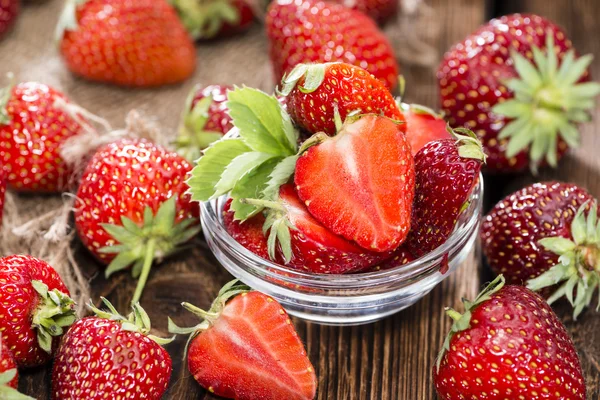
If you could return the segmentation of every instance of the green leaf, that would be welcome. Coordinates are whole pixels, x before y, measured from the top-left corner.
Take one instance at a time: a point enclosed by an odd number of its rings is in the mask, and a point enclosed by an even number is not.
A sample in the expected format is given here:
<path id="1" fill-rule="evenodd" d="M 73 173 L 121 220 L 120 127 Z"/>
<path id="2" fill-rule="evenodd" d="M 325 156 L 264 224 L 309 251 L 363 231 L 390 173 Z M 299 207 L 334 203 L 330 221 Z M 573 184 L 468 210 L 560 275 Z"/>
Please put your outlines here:
<path id="1" fill-rule="evenodd" d="M 571 232 L 573 239 L 576 244 L 583 244 L 586 240 L 587 225 L 586 218 L 584 214 L 587 207 L 590 201 L 586 201 L 578 210 L 572 222 L 571 227 Z"/>
<path id="2" fill-rule="evenodd" d="M 517 52 L 512 50 L 511 57 L 518 74 L 522 80 L 527 82 L 529 87 L 533 88 L 535 90 L 539 88 L 542 84 L 542 80 L 540 75 L 533 64 L 526 58 Z"/>
<path id="3" fill-rule="evenodd" d="M 544 131 L 545 127 L 539 126 L 534 132 L 534 139 L 530 151 L 530 156 L 531 160 L 537 164 L 543 157 L 548 151 L 550 140 L 549 135 Z"/>
<path id="4" fill-rule="evenodd" d="M 176 213 L 176 197 L 171 197 L 160 205 L 156 213 L 154 218 L 154 222 L 152 226 L 152 234 L 159 235 L 168 236 L 173 229 L 175 223 Z"/>
<path id="5" fill-rule="evenodd" d="M 136 242 L 139 238 L 137 235 L 131 232 L 124 227 L 119 225 L 105 224 L 101 224 L 102 228 L 116 241 L 122 244 L 127 244 Z M 109 248 L 113 246 L 105 246 Z"/>
<path id="6" fill-rule="evenodd" d="M 256 89 L 244 87 L 229 91 L 227 105 L 233 124 L 240 130 L 240 135 L 246 144 L 255 151 L 280 156 L 288 156 L 296 153 L 297 147 L 296 143 L 291 143 L 286 133 L 280 104 L 276 98 Z"/>
<path id="7" fill-rule="evenodd" d="M 266 161 L 274 157 L 272 154 L 256 152 L 250 152 L 239 155 L 226 168 L 219 181 L 215 186 L 215 192 L 212 197 L 213 198 L 217 197 L 230 191 L 235 186 L 239 179 L 249 171 L 262 164 Z"/>
<path id="8" fill-rule="evenodd" d="M 560 124 L 558 128 L 559 129 L 559 133 L 562 139 L 566 142 L 568 146 L 574 148 L 579 146 L 579 132 L 576 127 L 569 123 L 565 119 L 564 123 Z"/>
<path id="9" fill-rule="evenodd" d="M 517 118 L 527 114 L 531 111 L 531 104 L 527 104 L 513 99 L 496 104 L 492 109 L 494 113 L 502 115 L 509 118 Z"/>
<path id="10" fill-rule="evenodd" d="M 504 139 L 512 136 L 516 136 L 524 130 L 530 122 L 528 118 L 524 117 L 522 118 L 516 119 L 506 124 L 499 134 L 498 139 Z"/>
<path id="11" fill-rule="evenodd" d="M 562 255 L 568 251 L 572 251 L 576 248 L 576 244 L 572 241 L 568 239 L 561 237 L 553 237 L 549 238 L 544 238 L 539 240 L 539 244 L 543 246 L 547 250 L 552 252 L 558 255 Z"/>
<path id="12" fill-rule="evenodd" d="M 320 86 L 324 79 L 326 67 L 326 64 L 314 64 L 309 66 L 305 76 L 305 80 L 303 84 L 299 86 L 299 90 L 304 93 L 311 93 L 315 91 Z"/>
<path id="13" fill-rule="evenodd" d="M 512 137 L 508 143 L 506 150 L 506 156 L 509 158 L 513 157 L 523 150 L 527 148 L 535 138 L 535 131 L 538 129 L 531 124 L 528 124 L 521 132 L 516 134 Z"/>
<path id="14" fill-rule="evenodd" d="M 130 251 L 125 251 L 119 253 L 112 261 L 108 266 L 105 271 L 105 277 L 107 278 L 111 276 L 115 272 L 122 270 L 126 268 L 139 259 L 142 256 L 136 252 Z"/>
<path id="15" fill-rule="evenodd" d="M 263 192 L 263 198 L 269 200 L 275 200 L 278 198 L 280 186 L 286 183 L 294 173 L 298 156 L 294 155 L 285 158 L 275 167 L 269 177 L 269 180 Z"/>
<path id="16" fill-rule="evenodd" d="M 557 264 L 536 278 L 532 279 L 527 282 L 527 286 L 530 290 L 537 291 L 543 288 L 547 287 L 552 286 L 564 280 L 569 278 L 572 274 L 574 270 L 570 265 Z"/>
<path id="17" fill-rule="evenodd" d="M 232 160 L 244 153 L 251 151 L 250 147 L 247 146 L 242 139 L 224 139 L 214 143 L 207 149 L 194 168 L 190 177 L 187 182 L 190 188 L 190 192 L 194 201 L 208 201 L 215 193 L 215 187 L 220 180 L 223 173 Z"/>
<path id="18" fill-rule="evenodd" d="M 589 54 L 580 57 L 575 60 L 568 71 L 562 76 L 561 83 L 564 86 L 573 84 L 579 80 L 590 65 L 593 59 L 593 55 Z"/>

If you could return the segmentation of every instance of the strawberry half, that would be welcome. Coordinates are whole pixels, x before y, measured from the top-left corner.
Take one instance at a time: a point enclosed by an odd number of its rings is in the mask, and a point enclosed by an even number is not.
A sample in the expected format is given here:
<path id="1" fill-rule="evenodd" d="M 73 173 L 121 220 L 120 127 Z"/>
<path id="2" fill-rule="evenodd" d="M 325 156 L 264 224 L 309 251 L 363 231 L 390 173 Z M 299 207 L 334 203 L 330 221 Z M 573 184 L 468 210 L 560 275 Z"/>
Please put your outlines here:
<path id="1" fill-rule="evenodd" d="M 384 252 L 395 249 L 406 239 L 410 226 L 410 217 L 414 192 L 414 166 L 410 147 L 398 124 L 387 118 L 373 115 L 366 115 L 356 120 L 347 121 L 333 138 L 318 133 L 302 145 L 307 148 L 297 160 L 294 180 L 299 197 L 305 204 L 308 210 L 321 224 L 334 233 L 355 242 L 360 246 L 371 251 Z"/>
<path id="2" fill-rule="evenodd" d="M 448 132 L 447 125 L 442 115 L 426 107 L 419 105 L 402 103 L 401 107 L 404 118 L 406 122 L 406 137 L 411 147 L 412 154 L 415 155 L 428 143 L 436 140 L 451 139 L 452 135 Z"/>
<path id="3" fill-rule="evenodd" d="M 483 398 L 496 399 L 586 399 L 586 388 L 577 352 L 569 335 L 557 316 L 540 296 L 521 286 L 505 286 L 503 277 L 499 276 L 472 302 L 464 300 L 466 311 L 462 315 L 451 309 L 446 312 L 455 321 L 439 355 L 437 364 L 433 369 L 433 379 L 438 394 L 442 400 L 457 400 Z"/>
<path id="4" fill-rule="evenodd" d="M 414 255 L 418 257 L 428 253 L 443 244 L 451 234 L 461 213 L 464 209 L 479 178 L 481 167 L 485 160 L 485 155 L 481 144 L 476 137 L 474 133 L 463 128 L 459 128 L 453 131 L 448 128 L 456 140 L 448 139 L 431 142 L 425 145 L 415 156 L 415 200 L 412 213 L 411 231 L 406 242 L 407 249 Z"/>
<path id="5" fill-rule="evenodd" d="M 280 93 L 287 98 L 287 107 L 291 117 L 297 125 L 311 133 L 323 132 L 331 136 L 337 134 L 334 119 L 336 108 L 342 120 L 346 119 L 349 114 L 363 114 L 370 113 L 383 115 L 398 121 L 403 121 L 404 117 L 389 90 L 370 73 L 362 68 L 345 63 L 326 63 L 324 64 L 299 64 L 288 74 L 284 76 L 281 83 L 282 87 Z M 405 126 L 401 126 L 401 130 L 405 131 Z"/>
<path id="6" fill-rule="evenodd" d="M 201 386 L 218 396 L 240 400 L 253 400 L 257 399 L 272 400 L 286 399 L 295 400 L 309 400 L 315 397 L 317 382 L 313 366 L 307 356 L 304 347 L 287 314 L 280 304 L 271 297 L 242 285 L 236 285 L 237 281 L 232 281 L 221 289 L 209 312 L 204 311 L 188 303 L 183 303 L 184 308 L 203 319 L 203 322 L 192 328 L 179 328 L 169 318 L 169 332 L 181 334 L 191 334 L 187 349 L 188 369 Z"/>

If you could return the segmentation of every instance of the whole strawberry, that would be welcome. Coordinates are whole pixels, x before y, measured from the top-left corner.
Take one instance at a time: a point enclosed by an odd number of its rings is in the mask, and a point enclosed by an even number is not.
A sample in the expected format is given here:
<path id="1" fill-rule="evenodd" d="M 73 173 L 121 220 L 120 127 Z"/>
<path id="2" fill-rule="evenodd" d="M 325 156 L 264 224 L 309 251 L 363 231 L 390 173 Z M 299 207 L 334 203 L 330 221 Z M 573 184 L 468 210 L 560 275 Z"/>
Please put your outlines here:
<path id="1" fill-rule="evenodd" d="M 342 5 L 316 0 L 289 1 L 285 0 L 275 0 L 269 7 L 266 19 L 267 34 L 270 42 L 270 54 L 276 82 L 281 81 L 282 77 L 298 64 L 307 63 L 342 62 L 361 67 L 383 82 L 389 88 L 394 88 L 398 80 L 398 66 L 390 43 L 372 20 L 361 12 L 350 9 Z"/>
<path id="2" fill-rule="evenodd" d="M 499 276 L 472 302 L 464 301 L 466 309 L 464 315 L 450 309 L 446 312 L 455 321 L 439 355 L 437 364 L 433 369 L 433 379 L 438 394 L 442 400 L 453 400 L 479 398 L 485 394 L 486 399 L 534 399 L 549 398 L 566 400 L 586 399 L 586 389 L 579 360 L 572 341 L 563 325 L 547 303 L 538 295 L 522 286 L 504 285 L 503 277 Z"/>
<path id="3" fill-rule="evenodd" d="M 20 6 L 20 0 L 4 0 L 0 2 L 0 38 L 10 29 L 14 22 L 19 12 Z"/>
<path id="4" fill-rule="evenodd" d="M 233 127 L 228 111 L 226 103 L 227 99 L 227 91 L 233 89 L 228 86 L 214 85 L 210 85 L 205 87 L 197 86 L 189 93 L 185 106 L 179 128 L 178 136 L 175 143 L 178 153 L 191 162 L 195 162 L 201 155 L 201 150 L 207 147 L 213 142 L 219 139 Z"/>
<path id="5" fill-rule="evenodd" d="M 170 2 L 176 9 L 184 25 L 194 39 L 208 39 L 224 37 L 247 30 L 251 25 L 254 20 L 254 14 L 248 0 L 174 0 Z"/>
<path id="6" fill-rule="evenodd" d="M 265 259 L 269 259 L 267 238 L 263 232 L 263 226 L 265 222 L 264 214 L 260 213 L 242 222 L 234 219 L 234 212 L 231 208 L 232 199 L 228 199 L 224 207 L 223 218 L 223 223 L 225 228 L 232 238 L 253 253 Z"/>
<path id="7" fill-rule="evenodd" d="M 304 347 L 285 310 L 273 298 L 232 281 L 222 288 L 208 313 L 188 303 L 183 303 L 184 308 L 203 319 L 203 323 L 191 328 L 179 328 L 169 319 L 169 330 L 173 333 L 191 334 L 187 351 L 188 369 L 201 386 L 217 396 L 239 400 L 252 400 L 256 399 L 273 400 L 283 399 L 298 400 L 309 400 L 315 397 L 317 381 L 313 367 L 306 354 Z"/>
<path id="8" fill-rule="evenodd" d="M 18 374 L 17 367 L 10 351 L 3 339 L 0 335 L 0 398 L 8 400 L 35 400 L 32 398 L 22 394 L 17 391 L 18 383 Z"/>
<path id="9" fill-rule="evenodd" d="M 165 85 L 183 81 L 193 73 L 196 63 L 195 49 L 189 36 L 173 8 L 164 0 L 140 0 L 134 1 L 112 0 L 68 0 L 57 28 L 57 39 L 60 43 L 60 50 L 66 64 L 73 73 L 90 80 L 126 86 L 145 87 Z"/>
<path id="10" fill-rule="evenodd" d="M 338 3 L 350 8 L 361 12 L 369 16 L 379 23 L 383 23 L 393 17 L 397 14 L 400 1 L 396 0 L 333 0 L 332 2 Z"/>
<path id="11" fill-rule="evenodd" d="M 10 85 L 0 91 L 0 159 L 7 174 L 8 184 L 17 191 L 32 192 L 62 192 L 68 188 L 72 171 L 61 158 L 59 152 L 61 145 L 70 138 L 82 132 L 82 126 L 54 103 L 59 99 L 68 103 L 68 99 L 60 92 L 44 84 L 33 82 L 26 82 L 15 85 Z"/>
<path id="12" fill-rule="evenodd" d="M 370 113 L 383 115 L 402 122 L 404 118 L 388 88 L 367 71 L 361 68 L 345 63 L 327 63 L 323 64 L 299 64 L 287 75 L 282 80 L 281 94 L 287 97 L 286 105 L 291 117 L 297 125 L 311 133 L 323 132 L 331 136 L 337 133 L 335 122 L 335 111 L 339 112 L 341 120 L 345 120 L 349 114 L 363 114 Z M 406 129 L 404 125 L 399 125 L 402 130 Z"/>
<path id="13" fill-rule="evenodd" d="M 198 232 L 198 207 L 190 202 L 185 180 L 192 167 L 187 161 L 177 154 L 144 139 L 121 139 L 98 149 L 84 171 L 77 194 L 77 203 L 75 211 L 75 225 L 82 242 L 97 259 L 108 265 L 106 276 L 133 265 L 132 275 L 140 280 L 131 304 L 139 300 L 154 258 L 162 258 L 178 250 L 180 245 L 186 242 Z"/>
<path id="14" fill-rule="evenodd" d="M 49 361 L 56 349 L 59 337 L 64 333 L 64 329 L 75 321 L 74 303 L 69 297 L 70 293 L 56 272 L 50 265 L 43 261 L 30 256 L 20 255 L 14 255 L 0 258 L 0 332 L 2 336 L 2 340 L 10 350 L 17 365 L 21 368 L 43 365 Z"/>
<path id="15" fill-rule="evenodd" d="M 102 311 L 89 304 L 95 316 L 87 317 L 76 322 L 63 337 L 53 365 L 52 378 L 52 398 L 56 400 L 75 400 L 84 399 L 88 400 L 142 398 L 150 400 L 160 400 L 168 387 L 172 369 L 172 362 L 168 352 L 161 346 L 173 340 L 159 338 L 149 334 L 151 328 L 148 316 L 139 304 L 133 305 L 133 311 L 128 318 L 121 316 L 107 300 L 103 300 L 109 311 Z"/>
<path id="16" fill-rule="evenodd" d="M 468 202 L 474 188 L 478 182 L 482 165 L 486 158 L 481 145 L 473 132 L 460 127 L 454 131 L 448 129 L 456 139 L 447 139 L 430 142 L 423 147 L 415 156 L 415 199 L 412 212 L 411 229 L 406 242 L 406 247 L 414 256 L 419 257 L 430 252 L 445 242 L 452 233 L 461 214 Z"/>
<path id="17" fill-rule="evenodd" d="M 554 167 L 568 147 L 577 146 L 579 136 L 576 124 L 589 120 L 588 112 L 594 107 L 594 98 L 600 91 L 600 84 L 586 82 L 589 78 L 588 67 L 592 60 L 591 56 L 577 57 L 569 39 L 561 28 L 541 16 L 515 14 L 492 20 L 452 48 L 445 56 L 438 73 L 442 105 L 452 126 L 464 126 L 476 132 L 481 140 L 489 157 L 487 167 L 490 171 L 509 172 L 522 170 L 529 166 L 535 169 L 538 165 L 547 163 Z"/>
<path id="18" fill-rule="evenodd" d="M 6 191 L 7 181 L 7 174 L 4 168 L 0 168 L 0 228 L 2 225 L 2 220 L 4 208 L 4 204 Z"/>

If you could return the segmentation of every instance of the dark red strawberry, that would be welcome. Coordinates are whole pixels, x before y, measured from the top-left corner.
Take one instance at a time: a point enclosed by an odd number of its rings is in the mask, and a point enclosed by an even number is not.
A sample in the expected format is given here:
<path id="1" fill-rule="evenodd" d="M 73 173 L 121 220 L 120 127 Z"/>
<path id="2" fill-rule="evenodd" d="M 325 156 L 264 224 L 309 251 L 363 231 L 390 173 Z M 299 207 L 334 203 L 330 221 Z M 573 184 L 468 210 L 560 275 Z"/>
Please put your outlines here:
<path id="1" fill-rule="evenodd" d="M 489 156 L 487 167 L 490 171 L 508 172 L 522 170 L 530 165 L 534 168 L 545 163 L 555 166 L 568 147 L 576 146 L 578 142 L 577 124 L 590 119 L 588 113 L 594 106 L 594 98 L 600 91 L 600 85 L 596 83 L 581 83 L 589 80 L 588 67 L 592 60 L 592 55 L 577 58 L 571 42 L 561 28 L 541 16 L 515 14 L 492 20 L 452 48 L 446 55 L 438 71 L 442 105 L 452 126 L 464 126 L 476 132 Z"/>
<path id="2" fill-rule="evenodd" d="M 0 399 L 7 400 L 36 400 L 31 397 L 22 394 L 17 391 L 18 383 L 18 370 L 10 351 L 0 335 Z"/>
<path id="3" fill-rule="evenodd" d="M 211 393 L 218 396 L 240 400 L 253 400 L 257 399 L 272 400 L 284 399 L 295 400 L 312 400 L 315 396 L 317 381 L 314 370 L 298 335 L 288 315 L 278 302 L 266 295 L 248 288 L 233 281 L 222 288 L 208 313 L 188 303 L 183 303 L 183 307 L 201 318 L 203 322 L 192 328 L 179 328 L 169 319 L 169 330 L 173 333 L 191 334 L 187 355 L 189 370 L 199 384 Z"/>
<path id="4" fill-rule="evenodd" d="M 504 278 L 500 275 L 472 302 L 464 301 L 466 310 L 463 315 L 449 308 L 447 313 L 455 321 L 440 353 L 437 364 L 433 369 L 433 379 L 438 394 L 442 400 L 459 400 L 480 398 L 497 399 L 586 399 L 586 388 L 577 352 L 565 328 L 549 306 L 540 296 L 521 286 L 504 285 Z"/>
<path id="5" fill-rule="evenodd" d="M 428 143 L 436 140 L 449 139 L 453 136 L 448 132 L 447 125 L 442 115 L 436 113 L 432 110 L 424 106 L 413 104 L 402 104 L 402 110 L 404 118 L 406 122 L 406 137 L 411 147 L 412 154 L 415 155 Z"/>
<path id="6" fill-rule="evenodd" d="M 63 334 L 65 328 L 72 324 L 75 320 L 74 302 L 69 298 L 70 293 L 55 270 L 45 262 L 30 256 L 20 255 L 13 255 L 0 258 L 0 332 L 3 341 L 10 350 L 17 365 L 21 368 L 43 365 L 49 361 L 56 349 L 59 337 Z"/>
<path id="7" fill-rule="evenodd" d="M 485 155 L 481 145 L 474 133 L 462 127 L 454 131 L 450 131 L 456 139 L 448 139 L 431 142 L 425 145 L 415 156 L 415 200 L 412 213 L 411 229 L 406 242 L 407 249 L 415 256 L 419 257 L 430 252 L 445 242 L 451 234 L 461 213 L 464 209 L 479 178 L 482 165 L 485 161 Z"/>
<path id="8" fill-rule="evenodd" d="M 355 121 L 347 121 L 336 136 L 316 135 L 304 143 L 305 148 L 313 144 L 298 158 L 294 178 L 297 192 L 311 214 L 328 229 L 370 251 L 385 252 L 395 249 L 404 241 L 410 228 L 410 219 L 414 190 L 414 171 L 413 158 L 407 141 L 398 124 L 385 117 L 367 115 Z"/>
<path id="9" fill-rule="evenodd" d="M 2 0 L 0 3 L 0 38 L 10 29 L 14 22 L 19 12 L 20 6 L 20 0 Z"/>
<path id="10" fill-rule="evenodd" d="M 363 68 L 380 80 L 389 88 L 394 88 L 398 81 L 398 66 L 390 43 L 372 20 L 361 12 L 350 9 L 342 5 L 316 0 L 300 0 L 296 1 L 276 0 L 270 4 L 266 20 L 267 33 L 270 44 L 270 54 L 276 82 L 280 82 L 285 73 L 289 73 L 297 64 L 308 63 L 343 62 Z"/>
<path id="11" fill-rule="evenodd" d="M 359 67 L 344 63 L 327 63 L 325 64 L 299 64 L 287 75 L 283 78 L 281 92 L 287 99 L 286 105 L 291 117 L 297 125 L 311 133 L 324 132 L 332 137 L 337 132 L 334 120 L 336 108 L 343 122 L 349 114 L 363 114 L 370 113 L 384 115 L 394 120 L 403 121 L 404 117 L 389 90 L 370 73 Z M 405 132 L 405 126 L 401 124 L 400 129 Z"/>
<path id="12" fill-rule="evenodd" d="M 232 35 L 247 30 L 251 25 L 254 20 L 254 14 L 252 8 L 247 0 L 174 0 L 170 2 L 176 9 L 184 25 L 190 34 L 195 39 L 206 39 L 219 38 Z"/>
<path id="13" fill-rule="evenodd" d="M 2 224 L 2 220 L 4 208 L 5 195 L 6 191 L 7 183 L 7 174 L 4 168 L 0 167 L 0 227 Z"/>
<path id="14" fill-rule="evenodd" d="M 59 155 L 60 148 L 68 139 L 82 132 L 82 126 L 54 103 L 59 99 L 69 104 L 63 94 L 46 85 L 33 82 L 26 82 L 0 90 L 0 159 L 6 171 L 9 185 L 17 191 L 38 192 L 61 192 L 67 189 L 72 172 Z"/>
<path id="15" fill-rule="evenodd" d="M 269 259 L 267 239 L 262 229 L 265 222 L 264 214 L 260 213 L 242 222 L 234 219 L 234 213 L 231 208 L 232 199 L 228 199 L 224 207 L 223 218 L 223 224 L 228 233 L 240 244 L 255 254 L 265 259 Z"/>
<path id="16" fill-rule="evenodd" d="M 374 272 L 382 270 L 386 270 L 402 266 L 406 264 L 415 260 L 415 258 L 406 248 L 406 246 L 401 246 L 392 253 L 390 257 L 374 266 L 369 268 L 363 272 Z"/>
<path id="17" fill-rule="evenodd" d="M 347 7 L 361 12 L 369 16 L 379 23 L 383 23 L 396 15 L 398 11 L 400 1 L 396 0 L 330 0 L 330 1 L 341 4 Z"/>
<path id="18" fill-rule="evenodd" d="M 195 162 L 201 155 L 201 150 L 207 147 L 213 142 L 219 139 L 233 127 L 226 104 L 227 98 L 227 91 L 232 89 L 230 86 L 211 85 L 206 87 L 196 86 L 189 94 L 185 106 L 179 128 L 178 136 L 175 142 L 178 153 L 191 162 Z"/>
<path id="19" fill-rule="evenodd" d="M 110 311 L 102 311 L 96 308 L 90 302 L 90 307 L 96 315 L 82 319 L 73 324 L 62 340 L 53 366 L 52 377 L 52 399 L 57 400 L 67 400 L 82 399 L 91 400 L 144 398 L 150 400 L 162 399 L 170 380 L 172 369 L 172 362 L 168 352 L 161 346 L 173 340 L 149 335 L 151 328 L 149 319 L 142 307 L 136 304 L 128 318 L 121 316 L 107 300 L 103 300 Z"/>
<path id="20" fill-rule="evenodd" d="M 597 260 L 599 235 L 595 232 L 597 216 L 597 206 L 591 207 L 594 198 L 584 189 L 574 184 L 555 182 L 547 182 L 530 185 L 508 196 L 497 204 L 484 219 L 481 230 L 482 249 L 493 272 L 504 274 L 509 282 L 517 284 L 524 284 L 528 282 L 530 288 L 537 290 L 547 286 L 551 286 L 564 280 L 568 283 L 561 286 L 554 296 L 549 299 L 550 303 L 564 295 L 574 304 L 576 317 L 590 301 L 594 291 L 600 282 L 600 271 Z M 575 301 L 573 292 L 581 277 L 587 282 L 579 289 Z M 586 219 L 585 214 L 590 208 L 593 210 Z"/>
<path id="21" fill-rule="evenodd" d="M 190 197 L 186 192 L 188 187 L 185 181 L 192 168 L 190 164 L 178 154 L 144 139 L 122 139 L 99 148 L 89 162 L 82 176 L 77 195 L 77 203 L 75 211 L 75 225 L 81 241 L 98 260 L 108 265 L 106 276 L 133 265 L 132 275 L 140 280 L 131 304 L 139 300 L 154 258 L 160 259 L 175 252 L 198 232 L 198 206 L 190 201 Z"/>

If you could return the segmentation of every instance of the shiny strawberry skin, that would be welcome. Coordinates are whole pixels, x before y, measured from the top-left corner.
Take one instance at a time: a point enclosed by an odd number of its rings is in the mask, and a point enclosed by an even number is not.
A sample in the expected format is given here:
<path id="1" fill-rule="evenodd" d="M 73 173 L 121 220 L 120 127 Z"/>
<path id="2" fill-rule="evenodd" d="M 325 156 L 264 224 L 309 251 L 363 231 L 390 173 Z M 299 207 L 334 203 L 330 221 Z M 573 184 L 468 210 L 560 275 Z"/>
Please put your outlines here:
<path id="1" fill-rule="evenodd" d="M 176 222 L 191 218 L 197 218 L 199 213 L 197 205 L 190 202 L 190 197 L 186 192 L 188 187 L 185 181 L 192 167 L 187 161 L 176 153 L 168 150 L 145 139 L 123 139 L 99 148 L 86 167 L 78 190 L 75 214 L 75 225 L 80 238 L 89 251 L 102 262 L 107 264 L 114 258 L 114 254 L 101 253 L 97 250 L 116 243 L 102 227 L 103 223 L 121 225 L 121 216 L 125 216 L 141 226 L 145 207 L 149 206 L 155 214 L 163 202 L 172 197 L 176 197 Z"/>
<path id="2" fill-rule="evenodd" d="M 39 303 L 39 296 L 31 284 L 31 280 L 37 280 L 47 285 L 50 290 L 57 289 L 65 294 L 69 295 L 69 291 L 62 281 L 58 274 L 50 265 L 43 261 L 30 256 L 22 255 L 15 255 L 0 258 L 0 335 L 11 351 L 15 361 L 19 367 L 33 367 L 45 364 L 50 360 L 51 356 L 38 346 L 37 331 L 32 328 L 32 316 Z M 56 349 L 57 340 L 51 348 Z"/>
<path id="3" fill-rule="evenodd" d="M 384 117 L 368 115 L 350 124 L 346 124 L 337 135 L 311 147 L 298 158 L 295 173 L 295 183 L 297 192 L 311 214 L 322 224 L 332 232 L 356 243 L 361 247 L 370 251 L 385 252 L 395 249 L 405 240 L 409 230 L 415 180 L 413 158 L 407 140 L 397 124 Z"/>
<path id="4" fill-rule="evenodd" d="M 571 239 L 571 224 L 578 209 L 587 201 L 593 201 L 593 196 L 575 184 L 554 182 L 532 184 L 508 196 L 497 204 L 484 218 L 480 233 L 483 252 L 490 266 L 495 273 L 502 273 L 509 283 L 524 284 L 527 280 L 537 277 L 558 263 L 558 255 L 544 249 L 538 242 L 542 238 L 559 236 Z"/>
<path id="5" fill-rule="evenodd" d="M 235 240 L 248 250 L 262 258 L 268 260 L 269 258 L 268 252 L 267 239 L 262 230 L 265 220 L 264 215 L 260 213 L 242 222 L 234 220 L 234 213 L 230 208 L 233 199 L 229 199 L 224 206 L 223 219 L 224 227 L 231 236 Z"/>
<path id="6" fill-rule="evenodd" d="M 540 296 L 523 287 L 507 285 L 473 310 L 469 328 L 454 335 L 450 342 L 450 349 L 443 357 L 439 370 L 434 366 L 433 373 L 436 390 L 442 400 L 481 398 L 484 392 L 489 400 L 554 398 L 559 399 L 586 399 L 586 391 L 577 352 L 565 328 L 552 310 Z"/>
<path id="7" fill-rule="evenodd" d="M 389 88 L 394 88 L 397 83 L 399 68 L 389 41 L 370 18 L 359 12 L 337 4 L 311 0 L 296 0 L 292 1 L 279 0 L 271 2 L 266 19 L 267 33 L 270 43 L 270 55 L 273 66 L 275 81 L 279 83 L 284 74 L 289 71 L 297 64 L 303 63 L 344 62 L 362 67 L 379 79 Z"/>
<path id="8" fill-rule="evenodd" d="M 383 23 L 396 15 L 398 11 L 398 6 L 400 2 L 396 0 L 333 0 L 332 2 L 338 3 L 350 8 L 361 12 L 369 16 L 379 23 Z"/>
<path id="9" fill-rule="evenodd" d="M 17 368 L 16 364 L 14 360 L 11 352 L 4 339 L 0 335 L 0 374 L 7 371 Z M 16 389 L 18 386 L 18 374 L 8 383 L 8 387 L 9 386 Z"/>
<path id="10" fill-rule="evenodd" d="M 0 224 L 2 223 L 2 219 L 3 215 L 5 198 L 7 183 L 6 171 L 2 168 L 0 168 Z"/>
<path id="11" fill-rule="evenodd" d="M 52 399 L 57 400 L 69 400 L 84 399 L 88 400 L 140 398 L 155 400 L 161 399 L 168 386 L 172 369 L 172 361 L 167 351 L 151 339 L 138 332 L 132 332 L 122 329 L 121 323 L 97 317 L 87 317 L 74 323 L 64 336 L 54 362 L 52 377 Z"/>
<path id="12" fill-rule="evenodd" d="M 209 328 L 192 339 L 188 352 L 188 366 L 191 373 L 201 386 L 218 396 L 240 400 L 276 400 L 280 399 L 309 400 L 315 397 L 317 381 L 314 370 L 306 354 L 304 347 L 285 310 L 269 296 L 255 291 L 233 297 L 226 305 L 220 316 Z"/>
<path id="13" fill-rule="evenodd" d="M 415 201 L 412 215 L 411 230 L 405 244 L 411 253 L 418 257 L 428 253 L 443 244 L 453 231 L 463 206 L 468 200 L 479 178 L 482 164 L 481 160 L 460 157 L 456 143 L 452 138 L 428 143 L 415 155 Z"/>
<path id="14" fill-rule="evenodd" d="M 464 126 L 475 131 L 485 147 L 488 157 L 486 168 L 491 171 L 508 172 L 523 170 L 529 166 L 529 158 L 526 150 L 509 159 L 505 156 L 507 140 L 498 138 L 499 133 L 510 120 L 502 116 L 491 112 L 491 108 L 500 102 L 511 99 L 515 96 L 502 82 L 515 77 L 517 73 L 510 57 L 510 50 L 514 49 L 524 56 L 531 58 L 531 45 L 544 48 L 546 33 L 552 32 L 560 60 L 572 46 L 561 28 L 540 16 L 515 14 L 492 20 L 452 48 L 445 56 L 437 74 L 440 86 L 442 107 L 452 126 Z M 559 137 L 557 151 L 559 159 L 566 151 L 566 144 Z"/>
<path id="15" fill-rule="evenodd" d="M 211 96 L 213 101 L 209 108 L 207 121 L 203 129 L 209 131 L 219 132 L 225 134 L 233 127 L 232 120 L 228 113 L 228 109 L 226 105 L 227 99 L 227 90 L 233 89 L 232 87 L 219 85 L 210 85 L 208 86 L 198 88 L 191 105 L 191 109 L 202 99 Z"/>
<path id="16" fill-rule="evenodd" d="M 65 31 L 60 44 L 60 50 L 69 69 L 75 74 L 91 80 L 125 86 L 148 87 L 176 83 L 185 80 L 193 73 L 196 63 L 196 55 L 194 46 L 189 36 L 172 7 L 164 0 L 90 0 L 77 7 L 77 29 Z"/>
<path id="17" fill-rule="evenodd" d="M 308 93 L 303 92 L 300 88 L 305 83 L 305 77 L 301 78 L 287 97 L 287 105 L 290 115 L 296 124 L 311 133 L 324 132 L 331 136 L 337 134 L 334 122 L 334 109 L 337 105 L 342 121 L 346 118 L 347 114 L 359 110 L 363 113 L 381 114 L 398 121 L 403 121 L 404 117 L 389 90 L 370 73 L 359 67 L 343 63 L 326 65 L 324 80 L 315 91 Z M 399 126 L 402 131 L 406 129 L 404 124 Z"/>
<path id="18" fill-rule="evenodd" d="M 2 0 L 0 3 L 0 38 L 10 29 L 14 22 L 19 12 L 20 6 L 20 0 Z"/>
<path id="19" fill-rule="evenodd" d="M 373 272 L 395 268 L 406 264 L 415 260 L 414 255 L 407 249 L 405 245 L 402 245 L 394 251 L 388 258 L 381 262 L 373 266 L 362 272 Z"/>
<path id="20" fill-rule="evenodd" d="M 442 118 L 432 115 L 413 111 L 409 109 L 403 112 L 406 123 L 406 137 L 410 144 L 413 156 L 415 155 L 428 143 L 436 140 L 449 139 L 452 137 L 447 130 L 447 124 Z"/>
<path id="21" fill-rule="evenodd" d="M 59 153 L 60 147 L 66 140 L 80 133 L 82 128 L 78 123 L 64 112 L 54 106 L 55 99 L 60 98 L 68 101 L 62 93 L 46 85 L 33 82 L 27 82 L 16 85 L 12 90 L 12 94 L 6 106 L 9 122 L 5 124 L 0 123 L 0 157 L 7 172 L 8 184 L 15 190 L 25 192 L 46 192 L 50 193 L 61 192 L 69 188 L 72 171 L 61 158 Z"/>

